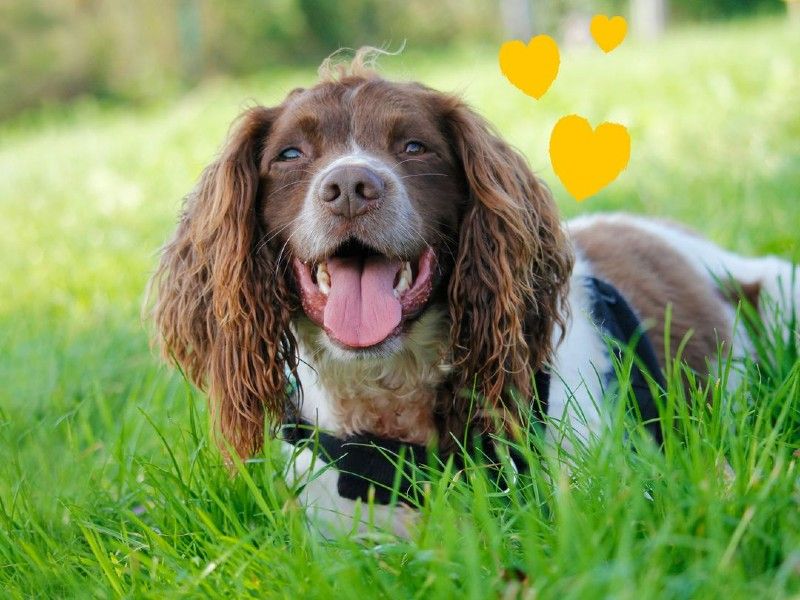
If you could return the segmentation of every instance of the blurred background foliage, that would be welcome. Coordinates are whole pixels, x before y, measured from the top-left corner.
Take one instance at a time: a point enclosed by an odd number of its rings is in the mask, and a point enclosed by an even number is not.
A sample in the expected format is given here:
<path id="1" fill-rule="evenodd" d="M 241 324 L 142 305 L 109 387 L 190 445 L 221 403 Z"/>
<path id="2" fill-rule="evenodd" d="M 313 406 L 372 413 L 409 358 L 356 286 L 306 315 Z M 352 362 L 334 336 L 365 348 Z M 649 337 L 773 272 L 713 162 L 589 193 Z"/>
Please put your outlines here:
<path id="1" fill-rule="evenodd" d="M 494 45 L 519 28 L 522 14 L 522 31 L 562 34 L 570 16 L 603 11 L 626 15 L 629 2 L 621 0 L 436 0 L 79 0 L 0 0 L 0 120 L 22 111 L 87 96 L 102 100 L 143 103 L 185 90 L 203 80 L 220 76 L 239 76 L 283 66 L 315 63 L 341 46 L 375 45 L 398 49 L 404 42 L 415 51 L 463 44 Z M 665 8 L 669 22 L 736 17 L 745 14 L 781 11 L 783 0 L 671 0 Z"/>

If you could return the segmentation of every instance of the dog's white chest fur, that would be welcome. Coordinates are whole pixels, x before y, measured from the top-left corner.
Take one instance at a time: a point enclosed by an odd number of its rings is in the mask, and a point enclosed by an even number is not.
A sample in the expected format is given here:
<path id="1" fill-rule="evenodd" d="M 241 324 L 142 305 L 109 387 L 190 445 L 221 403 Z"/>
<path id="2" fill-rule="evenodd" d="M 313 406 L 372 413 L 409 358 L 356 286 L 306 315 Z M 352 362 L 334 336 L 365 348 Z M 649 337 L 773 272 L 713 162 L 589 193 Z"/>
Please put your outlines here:
<path id="1" fill-rule="evenodd" d="M 449 370 L 445 354 L 447 336 L 445 315 L 439 310 L 428 310 L 411 329 L 400 352 L 389 355 L 354 359 L 330 346 L 326 336 L 318 329 L 300 324 L 297 329 L 302 346 L 299 374 L 303 385 L 303 395 L 300 411 L 303 418 L 335 434 L 351 435 L 355 433 L 366 432 L 383 437 L 421 444 L 428 444 L 436 434 L 433 413 L 438 389 Z"/>

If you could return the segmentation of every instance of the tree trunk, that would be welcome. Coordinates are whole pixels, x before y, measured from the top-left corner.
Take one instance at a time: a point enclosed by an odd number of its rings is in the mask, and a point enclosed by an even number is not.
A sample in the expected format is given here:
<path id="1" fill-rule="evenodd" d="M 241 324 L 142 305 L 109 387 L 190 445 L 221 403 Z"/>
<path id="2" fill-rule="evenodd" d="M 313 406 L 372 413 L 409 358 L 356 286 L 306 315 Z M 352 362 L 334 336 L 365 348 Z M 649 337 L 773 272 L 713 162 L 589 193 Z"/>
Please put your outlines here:
<path id="1" fill-rule="evenodd" d="M 788 15 L 790 22 L 796 26 L 800 26 L 800 0 L 787 0 L 787 9 Z"/>
<path id="2" fill-rule="evenodd" d="M 653 39 L 658 37 L 664 32 L 666 24 L 666 13 L 667 11 L 666 0 L 631 0 L 630 5 L 630 21 L 632 33 L 636 36 L 645 39 Z"/>
<path id="3" fill-rule="evenodd" d="M 529 0 L 500 0 L 500 6 L 501 16 L 505 34 L 508 38 L 518 39 L 526 43 L 533 36 L 532 19 L 532 8 Z"/>

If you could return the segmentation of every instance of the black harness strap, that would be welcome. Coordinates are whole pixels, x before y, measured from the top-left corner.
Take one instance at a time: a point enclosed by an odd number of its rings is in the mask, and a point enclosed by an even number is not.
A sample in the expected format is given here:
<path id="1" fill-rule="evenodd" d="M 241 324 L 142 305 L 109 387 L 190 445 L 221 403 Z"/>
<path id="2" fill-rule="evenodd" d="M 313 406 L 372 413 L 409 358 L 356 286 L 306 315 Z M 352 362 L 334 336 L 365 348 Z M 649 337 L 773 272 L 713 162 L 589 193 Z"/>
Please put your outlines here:
<path id="1" fill-rule="evenodd" d="M 622 362 L 625 348 L 631 347 L 634 354 L 634 360 L 631 367 L 630 382 L 642 420 L 656 441 L 660 445 L 663 439 L 657 406 L 646 377 L 644 373 L 648 373 L 661 390 L 666 389 L 666 383 L 651 343 L 639 320 L 628 303 L 615 287 L 597 278 L 589 277 L 588 284 L 593 290 L 592 314 L 597 324 L 605 331 L 606 335 L 619 343 L 613 345 L 616 358 Z M 612 385 L 617 381 L 614 369 L 605 375 L 607 386 Z"/>
<path id="2" fill-rule="evenodd" d="M 374 502 L 381 504 L 389 504 L 397 476 L 397 469 L 401 456 L 403 465 L 398 492 L 406 496 L 412 496 L 415 467 L 428 465 L 429 449 L 424 446 L 366 434 L 338 438 L 318 429 L 308 422 L 296 417 L 282 426 L 282 439 L 293 445 L 307 445 L 311 450 L 318 448 L 323 459 L 339 472 L 337 491 L 343 498 L 368 500 L 370 486 L 374 486 Z M 593 318 L 609 337 L 617 341 L 614 351 L 618 359 L 622 359 L 624 349 L 635 341 L 635 360 L 632 366 L 631 384 L 642 418 L 659 445 L 662 440 L 656 404 L 642 368 L 646 370 L 661 388 L 665 388 L 664 379 L 651 344 L 639 321 L 626 301 L 614 287 L 598 279 L 591 277 L 586 279 L 593 295 L 592 310 Z M 536 398 L 534 408 L 534 421 L 543 424 L 547 409 L 551 375 L 543 369 L 535 373 Z M 499 466 L 500 462 L 494 440 L 488 435 L 471 437 L 471 447 L 465 449 L 486 464 Z M 523 456 L 509 448 L 510 459 L 518 470 L 525 470 L 527 466 Z M 454 455 L 456 468 L 464 468 L 464 456 Z M 616 378 L 613 370 L 605 375 L 607 385 L 613 384 Z"/>

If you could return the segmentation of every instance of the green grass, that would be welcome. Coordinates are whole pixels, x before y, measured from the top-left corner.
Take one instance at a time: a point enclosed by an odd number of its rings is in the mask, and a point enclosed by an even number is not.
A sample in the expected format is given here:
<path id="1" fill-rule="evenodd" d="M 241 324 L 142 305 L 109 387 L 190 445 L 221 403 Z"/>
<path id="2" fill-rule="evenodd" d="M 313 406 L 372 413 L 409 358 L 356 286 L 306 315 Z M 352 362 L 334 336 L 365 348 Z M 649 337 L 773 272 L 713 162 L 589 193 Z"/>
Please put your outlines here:
<path id="1" fill-rule="evenodd" d="M 323 541 L 308 530 L 292 495 L 277 475 L 279 459 L 270 450 L 237 478 L 229 479 L 207 437 L 204 399 L 153 357 L 138 309 L 158 248 L 173 227 L 180 199 L 216 150 L 232 118 L 250 97 L 269 104 L 293 86 L 313 82 L 312 70 L 264 74 L 248 81 L 216 81 L 175 102 L 132 111 L 88 103 L 0 125 L 0 554 L 0 595 L 11 597 L 374 597 L 666 597 L 786 597 L 800 595 L 800 488 L 797 463 L 800 366 L 795 349 L 778 347 L 735 395 L 716 390 L 712 408 L 680 398 L 680 386 L 672 386 L 667 408 L 678 412 L 680 426 L 660 453 L 645 442 L 630 450 L 640 431 L 619 416 L 609 434 L 571 457 L 571 478 L 560 461 L 549 457 L 505 497 L 498 497 L 478 473 L 436 478 L 428 491 L 419 534 L 409 542 L 391 539 Z M 435 56 L 407 55 L 383 61 L 389 74 L 422 80 L 441 89 L 459 90 L 519 148 L 551 186 L 566 216 L 616 208 L 678 219 L 742 253 L 775 253 L 800 261 L 800 37 L 779 20 L 679 30 L 652 46 L 627 41 L 609 56 L 590 48 L 564 54 L 559 79 L 539 103 L 523 96 L 501 78 L 492 47 L 463 49 Z M 631 165 L 611 187 L 580 205 L 554 179 L 545 150 L 554 121 L 568 112 L 628 125 L 633 142 Z M 735 470 L 732 481 L 718 474 L 723 456 Z"/>

